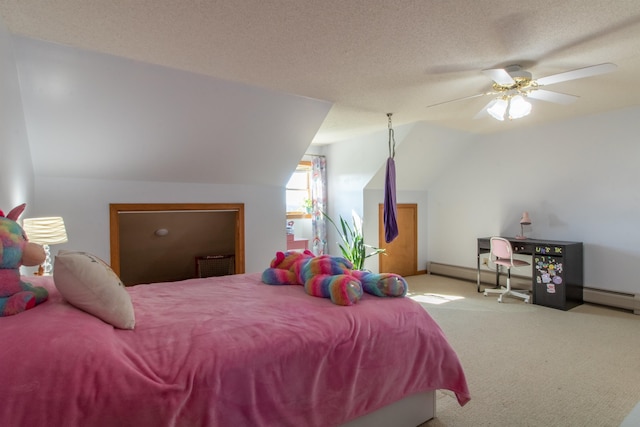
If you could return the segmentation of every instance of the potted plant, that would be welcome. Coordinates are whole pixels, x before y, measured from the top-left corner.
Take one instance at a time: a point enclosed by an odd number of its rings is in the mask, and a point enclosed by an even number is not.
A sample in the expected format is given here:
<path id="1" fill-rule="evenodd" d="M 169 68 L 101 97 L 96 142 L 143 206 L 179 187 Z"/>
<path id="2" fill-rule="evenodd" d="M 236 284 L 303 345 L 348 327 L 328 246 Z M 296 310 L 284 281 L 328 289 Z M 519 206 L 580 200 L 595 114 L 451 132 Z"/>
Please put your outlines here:
<path id="1" fill-rule="evenodd" d="M 303 200 L 303 207 L 305 210 L 305 212 L 309 214 L 312 213 L 313 209 L 313 202 L 311 199 L 307 198 Z"/>
<path id="2" fill-rule="evenodd" d="M 352 227 L 340 215 L 340 227 L 324 212 L 322 212 L 323 216 L 332 224 L 343 242 L 338 244 L 343 256 L 353 264 L 354 269 L 359 270 L 363 270 L 363 266 L 366 258 L 385 252 L 385 249 L 378 248 L 365 244 L 362 231 L 362 220 L 354 211 L 352 214 Z M 367 248 L 372 251 L 367 253 Z"/>

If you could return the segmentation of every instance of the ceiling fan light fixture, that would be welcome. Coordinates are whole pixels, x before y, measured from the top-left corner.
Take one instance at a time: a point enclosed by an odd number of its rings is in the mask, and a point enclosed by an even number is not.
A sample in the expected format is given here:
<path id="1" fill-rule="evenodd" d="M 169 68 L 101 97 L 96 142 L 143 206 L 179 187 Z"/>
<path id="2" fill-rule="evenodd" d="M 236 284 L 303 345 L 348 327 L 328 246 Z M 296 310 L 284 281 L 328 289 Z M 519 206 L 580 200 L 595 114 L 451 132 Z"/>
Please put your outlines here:
<path id="1" fill-rule="evenodd" d="M 577 100 L 578 96 L 542 89 L 542 87 L 561 82 L 589 77 L 614 71 L 618 67 L 611 63 L 605 63 L 572 70 L 540 78 L 534 79 L 530 72 L 522 69 L 521 65 L 511 65 L 504 68 L 486 69 L 481 72 L 493 81 L 492 90 L 482 93 L 435 104 L 430 107 L 447 103 L 488 95 L 496 96 L 491 100 L 475 115 L 474 119 L 485 117 L 487 114 L 500 121 L 504 121 L 506 116 L 510 120 L 522 118 L 530 114 L 533 106 L 526 99 L 530 98 L 560 104 L 569 104 Z"/>
<path id="2" fill-rule="evenodd" d="M 526 101 L 522 95 L 517 95 L 510 99 L 509 118 L 512 119 L 516 119 L 521 118 L 527 116 L 531 112 L 532 106 L 528 101 Z"/>
<path id="3" fill-rule="evenodd" d="M 507 110 L 508 104 L 507 100 L 501 98 L 497 98 L 488 106 L 486 111 L 493 117 L 499 121 L 503 121 L 505 114 Z"/>

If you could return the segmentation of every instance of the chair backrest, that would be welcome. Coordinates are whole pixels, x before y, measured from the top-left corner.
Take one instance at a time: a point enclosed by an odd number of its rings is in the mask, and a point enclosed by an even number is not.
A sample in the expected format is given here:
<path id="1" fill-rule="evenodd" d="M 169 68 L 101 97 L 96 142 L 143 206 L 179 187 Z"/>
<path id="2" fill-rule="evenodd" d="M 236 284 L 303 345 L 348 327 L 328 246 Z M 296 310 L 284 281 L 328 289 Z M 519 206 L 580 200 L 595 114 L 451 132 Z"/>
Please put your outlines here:
<path id="1" fill-rule="evenodd" d="M 490 251 L 492 256 L 500 259 L 512 261 L 513 259 L 513 253 L 511 243 L 506 239 L 498 237 L 490 237 Z"/>

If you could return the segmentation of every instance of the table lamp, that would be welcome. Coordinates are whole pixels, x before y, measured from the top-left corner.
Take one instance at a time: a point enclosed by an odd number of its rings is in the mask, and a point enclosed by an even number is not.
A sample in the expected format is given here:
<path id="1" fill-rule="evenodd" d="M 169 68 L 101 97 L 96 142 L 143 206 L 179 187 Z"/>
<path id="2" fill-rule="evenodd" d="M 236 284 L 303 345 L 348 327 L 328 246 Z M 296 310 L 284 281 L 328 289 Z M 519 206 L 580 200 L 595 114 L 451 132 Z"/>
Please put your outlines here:
<path id="1" fill-rule="evenodd" d="M 64 243 L 68 241 L 64 222 L 62 217 L 43 217 L 39 218 L 25 218 L 23 221 L 23 229 L 29 241 L 42 245 L 45 251 L 46 257 L 44 263 L 40 266 L 36 275 L 51 275 L 53 269 L 52 267 L 50 249 L 48 245 Z"/>
<path id="2" fill-rule="evenodd" d="M 526 210 L 522 215 L 520 222 L 521 228 L 521 234 L 517 236 L 516 235 L 516 239 L 521 240 L 526 240 L 527 238 L 524 234 L 524 225 L 529 225 L 532 223 L 528 213 Z"/>

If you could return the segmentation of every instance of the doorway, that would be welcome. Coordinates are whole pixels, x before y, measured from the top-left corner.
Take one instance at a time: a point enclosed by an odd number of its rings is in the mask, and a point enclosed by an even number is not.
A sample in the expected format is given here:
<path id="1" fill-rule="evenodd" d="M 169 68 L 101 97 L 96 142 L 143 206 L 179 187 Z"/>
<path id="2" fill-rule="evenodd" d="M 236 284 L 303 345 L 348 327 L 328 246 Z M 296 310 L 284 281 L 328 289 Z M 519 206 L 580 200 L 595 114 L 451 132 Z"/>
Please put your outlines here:
<path id="1" fill-rule="evenodd" d="M 379 203 L 379 244 L 380 248 L 385 249 L 385 253 L 379 255 L 379 270 L 381 273 L 385 272 L 394 273 L 404 276 L 412 276 L 418 274 L 417 267 L 417 204 L 397 204 L 397 221 L 399 233 L 397 237 L 390 243 L 385 243 L 384 220 L 384 205 Z"/>

